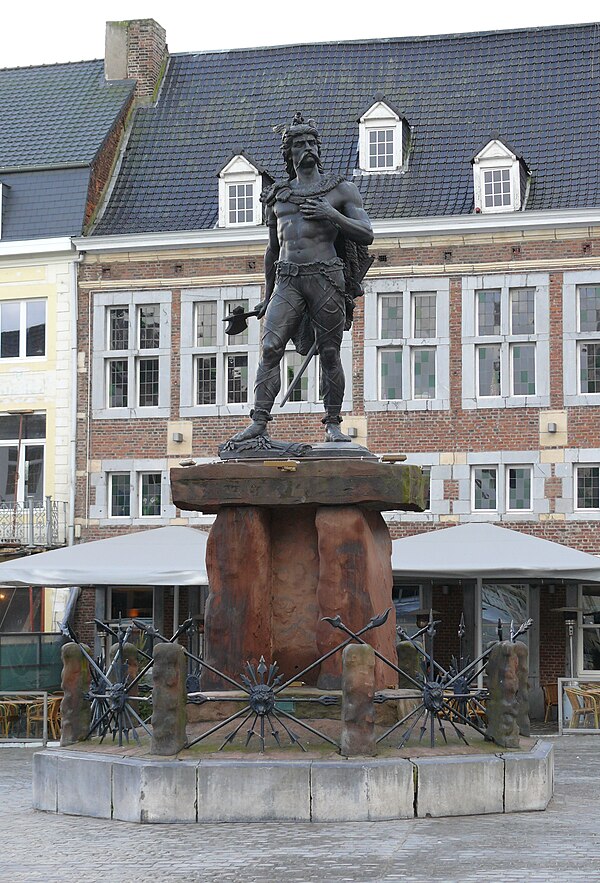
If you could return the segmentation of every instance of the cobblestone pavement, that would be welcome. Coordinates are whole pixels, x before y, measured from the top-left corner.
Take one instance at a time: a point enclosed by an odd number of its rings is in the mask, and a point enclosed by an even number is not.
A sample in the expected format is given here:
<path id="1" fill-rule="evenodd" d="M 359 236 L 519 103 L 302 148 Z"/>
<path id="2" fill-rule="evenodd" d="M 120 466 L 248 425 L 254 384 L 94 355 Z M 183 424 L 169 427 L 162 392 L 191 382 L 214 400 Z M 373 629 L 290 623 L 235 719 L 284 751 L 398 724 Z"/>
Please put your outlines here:
<path id="1" fill-rule="evenodd" d="M 600 737 L 574 736 L 555 739 L 556 792 L 547 812 L 522 814 L 371 823 L 322 824 L 152 825 L 145 826 L 36 812 L 31 809 L 31 749 L 0 748 L 0 883 L 43 881 L 47 883 L 100 883 L 108 880 L 135 883 L 181 881 L 188 883 L 314 883 L 397 881 L 463 883 L 542 881 L 578 883 L 600 881 Z"/>

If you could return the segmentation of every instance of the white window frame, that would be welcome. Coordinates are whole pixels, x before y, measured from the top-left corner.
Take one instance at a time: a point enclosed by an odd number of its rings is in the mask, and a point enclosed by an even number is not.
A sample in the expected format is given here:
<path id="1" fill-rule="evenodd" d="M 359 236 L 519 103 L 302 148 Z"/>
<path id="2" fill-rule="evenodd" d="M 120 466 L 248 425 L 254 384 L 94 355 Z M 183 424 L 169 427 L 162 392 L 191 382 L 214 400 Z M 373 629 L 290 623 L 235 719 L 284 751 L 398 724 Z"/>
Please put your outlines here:
<path id="1" fill-rule="evenodd" d="M 463 409 L 514 407 L 550 407 L 549 372 L 549 278 L 547 274 L 519 274 L 462 277 L 462 359 L 463 363 L 462 380 L 462 405 Z M 511 346 L 527 343 L 535 343 L 536 394 L 532 395 L 513 395 Z M 493 396 L 480 396 L 478 390 L 478 373 L 477 348 L 485 345 L 498 345 L 500 349 L 501 369 L 500 394 Z M 512 334 L 511 323 L 511 290 L 525 288 L 534 288 L 535 334 Z M 478 327 L 477 296 L 478 291 L 501 289 L 501 322 L 500 335 L 480 335 Z"/>
<path id="2" fill-rule="evenodd" d="M 6 504 L 11 507 L 16 504 L 23 505 L 28 505 L 29 499 L 25 497 L 26 467 L 25 453 L 27 447 L 42 447 L 43 453 L 42 491 L 41 498 L 37 503 L 36 508 L 42 508 L 45 504 L 47 473 L 47 447 L 48 425 L 48 414 L 43 411 L 35 411 L 35 415 L 46 417 L 46 434 L 44 438 L 31 438 L 24 436 L 19 440 L 18 436 L 13 438 L 0 440 L 0 448 L 18 448 L 17 477 L 17 488 L 15 501 Z M 0 417 L 9 416 L 18 417 L 18 413 L 9 415 L 5 412 L 0 412 Z M 0 498 L 0 503 L 4 501 Z"/>
<path id="3" fill-rule="evenodd" d="M 518 157 L 501 141 L 493 138 L 473 159 L 473 174 L 475 211 L 487 214 L 519 211 L 521 207 L 521 163 Z M 492 171 L 508 169 L 510 173 L 510 205 L 490 206 L 486 205 L 485 200 L 484 172 Z"/>
<path id="4" fill-rule="evenodd" d="M 471 513 L 479 515 L 498 514 L 503 513 L 513 516 L 525 514 L 531 515 L 534 510 L 534 464 L 530 463 L 517 462 L 513 463 L 478 463 L 470 466 L 471 473 L 470 478 L 470 499 Z M 475 508 L 475 477 L 477 469 L 494 469 L 496 473 L 496 507 L 488 509 Z M 517 468 L 529 469 L 531 477 L 530 490 L 530 506 L 526 508 L 510 508 L 510 493 L 509 489 L 510 471 Z"/>
<path id="5" fill-rule="evenodd" d="M 258 169 L 241 154 L 236 154 L 225 166 L 219 174 L 218 187 L 219 209 L 219 227 L 232 228 L 255 226 L 262 224 L 262 206 L 260 201 L 262 177 Z M 251 184 L 253 188 L 253 215 L 251 221 L 237 222 L 231 222 L 229 208 L 229 186 L 240 184 Z"/>
<path id="6" fill-rule="evenodd" d="M 365 411 L 400 411 L 445 410 L 450 408 L 449 380 L 449 278 L 430 277 L 418 278 L 378 279 L 367 281 L 365 285 L 365 338 L 364 342 L 365 372 Z M 403 398 L 393 400 L 381 399 L 380 394 L 380 354 L 384 349 L 402 348 L 402 366 Z M 436 388 L 435 397 L 414 399 L 413 367 L 414 350 L 434 347 L 436 354 Z M 380 296 L 397 294 L 403 298 L 403 338 L 385 339 L 380 337 Z M 431 338 L 414 338 L 413 295 L 436 293 L 436 336 Z"/>
<path id="7" fill-rule="evenodd" d="M 362 173 L 371 174 L 384 174 L 398 172 L 403 166 L 403 122 L 400 116 L 383 101 L 377 101 L 359 118 L 359 169 Z M 391 166 L 383 168 L 372 166 L 370 160 L 370 132 L 378 130 L 393 130 L 393 161 Z"/>
<path id="8" fill-rule="evenodd" d="M 516 450 L 512 451 L 469 452 L 450 467 L 451 471 L 450 478 L 458 482 L 458 499 L 452 502 L 452 514 L 458 517 L 461 522 L 514 522 L 538 520 L 541 515 L 547 515 L 550 510 L 550 503 L 545 494 L 545 481 L 552 476 L 552 464 L 540 462 L 540 450 Z M 508 509 L 508 469 L 513 468 L 531 467 L 531 509 Z M 492 510 L 474 509 L 474 468 L 495 468 L 497 472 L 497 508 Z"/>
<path id="9" fill-rule="evenodd" d="M 92 389 L 92 416 L 96 419 L 121 419 L 170 416 L 170 358 L 171 336 L 171 292 L 159 291 L 98 293 L 94 296 L 94 321 L 92 362 L 93 366 Z M 157 358 L 159 363 L 159 393 L 157 406 L 139 406 L 139 364 L 142 359 Z M 159 305 L 160 329 L 160 346 L 154 349 L 139 349 L 139 308 L 155 304 Z M 128 361 L 128 405 L 124 407 L 108 407 L 108 392 L 110 361 Z M 109 336 L 109 314 L 111 308 L 127 308 L 129 312 L 128 348 L 120 350 L 111 350 Z"/>
<path id="10" fill-rule="evenodd" d="M 154 460 L 146 459 L 135 460 L 127 459 L 103 460 L 96 463 L 97 471 L 90 472 L 90 484 L 96 500 L 90 505 L 89 517 L 98 521 L 101 526 L 112 526 L 116 524 L 139 525 L 152 525 L 167 524 L 176 514 L 176 510 L 171 501 L 170 494 L 169 461 L 163 458 Z M 141 486 L 143 474 L 161 474 L 161 500 L 160 515 L 141 515 L 142 499 Z M 130 504 L 130 516 L 111 515 L 111 481 L 114 474 L 129 476 Z"/>
<path id="11" fill-rule="evenodd" d="M 253 402 L 253 384 L 259 359 L 260 333 L 260 323 L 254 318 L 248 319 L 248 343 L 236 343 L 236 336 L 229 338 L 225 333 L 226 306 L 229 301 L 246 300 L 250 311 L 262 300 L 261 286 L 257 285 L 244 286 L 227 286 L 208 288 L 184 289 L 181 295 L 181 359 L 180 410 L 181 416 L 236 416 L 248 414 Z M 247 402 L 227 403 L 227 374 L 226 363 L 227 355 L 246 354 L 248 359 L 248 398 Z M 196 386 L 196 356 L 216 356 L 217 377 L 216 382 L 216 402 L 212 404 L 197 405 L 195 396 Z M 202 302 L 217 302 L 216 331 L 216 344 L 200 347 L 196 345 L 196 304 Z"/>
<path id="12" fill-rule="evenodd" d="M 36 362 L 45 361 L 48 357 L 48 298 L 28 298 L 24 299 L 18 298 L 3 298 L 0 303 L 0 335 L 2 331 L 2 311 L 1 306 L 19 304 L 19 356 L 0 357 L 0 365 L 19 361 Z M 44 335 L 44 355 L 32 356 L 26 356 L 26 341 L 27 323 L 26 318 L 27 304 L 34 302 L 43 303 L 45 308 Z"/>
<path id="13" fill-rule="evenodd" d="M 579 286 L 592 285 L 600 286 L 600 270 L 582 271 L 565 272 L 563 276 L 563 345 L 564 401 L 565 405 L 600 405 L 600 393 L 582 393 L 580 385 L 579 354 L 579 349 L 582 343 L 587 342 L 600 344 L 600 332 L 596 333 L 579 330 Z"/>
<path id="14" fill-rule="evenodd" d="M 588 514 L 600 516 L 600 505 L 596 507 L 580 507 L 578 504 L 578 473 L 580 469 L 589 468 L 594 468 L 598 469 L 600 482 L 600 462 L 581 462 L 581 461 L 574 464 L 573 473 L 573 507 L 575 514 L 584 515 Z"/>

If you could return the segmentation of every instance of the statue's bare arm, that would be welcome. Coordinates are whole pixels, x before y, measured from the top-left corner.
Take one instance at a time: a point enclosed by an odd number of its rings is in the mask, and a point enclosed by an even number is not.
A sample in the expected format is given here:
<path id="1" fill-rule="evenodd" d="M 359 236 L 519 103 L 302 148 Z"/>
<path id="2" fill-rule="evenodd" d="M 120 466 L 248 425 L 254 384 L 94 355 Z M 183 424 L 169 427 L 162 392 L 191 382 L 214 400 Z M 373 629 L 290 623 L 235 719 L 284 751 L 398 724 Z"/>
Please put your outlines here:
<path id="1" fill-rule="evenodd" d="M 280 245 L 277 233 L 277 225 L 273 209 L 269 207 L 267 219 L 269 237 L 264 259 L 265 285 L 265 298 L 257 307 L 259 310 L 258 318 L 261 319 L 265 312 L 273 291 L 275 283 L 276 271 L 276 261 L 278 260 L 280 252 Z"/>
<path id="2" fill-rule="evenodd" d="M 362 199 L 358 190 L 355 185 L 349 182 L 342 182 L 336 189 L 335 202 L 339 204 L 339 209 L 326 199 L 322 197 L 307 200 L 299 209 L 306 218 L 317 220 L 325 219 L 330 221 L 349 239 L 363 245 L 370 245 L 373 241 L 373 233 L 370 221 L 363 207 Z"/>

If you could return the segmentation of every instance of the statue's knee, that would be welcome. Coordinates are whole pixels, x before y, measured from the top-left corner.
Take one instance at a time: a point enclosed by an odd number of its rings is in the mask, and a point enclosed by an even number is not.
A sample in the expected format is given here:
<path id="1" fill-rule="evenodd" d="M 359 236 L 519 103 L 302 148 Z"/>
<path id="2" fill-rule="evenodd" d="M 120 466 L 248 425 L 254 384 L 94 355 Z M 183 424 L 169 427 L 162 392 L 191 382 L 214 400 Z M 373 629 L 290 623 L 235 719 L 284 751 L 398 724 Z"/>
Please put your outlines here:
<path id="1" fill-rule="evenodd" d="M 278 364 L 283 356 L 284 347 L 278 342 L 270 341 L 266 341 L 263 343 L 262 354 L 262 360 L 265 367 L 272 367 Z"/>
<path id="2" fill-rule="evenodd" d="M 330 371 L 341 368 L 341 361 L 339 351 L 334 347 L 324 347 L 320 352 L 320 358 L 323 369 Z"/>

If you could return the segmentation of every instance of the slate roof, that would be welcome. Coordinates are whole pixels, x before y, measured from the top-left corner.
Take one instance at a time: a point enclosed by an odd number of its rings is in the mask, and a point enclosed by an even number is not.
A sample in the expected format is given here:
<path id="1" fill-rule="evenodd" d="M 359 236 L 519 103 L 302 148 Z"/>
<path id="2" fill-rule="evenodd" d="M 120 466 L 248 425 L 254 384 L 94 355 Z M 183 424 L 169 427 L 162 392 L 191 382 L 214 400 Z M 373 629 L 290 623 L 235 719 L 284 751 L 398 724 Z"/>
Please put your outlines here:
<path id="1" fill-rule="evenodd" d="M 442 216 L 470 213 L 474 207 L 471 156 L 499 130 L 526 162 L 533 175 L 527 210 L 562 209 L 600 205 L 600 169 L 598 146 L 600 51 L 596 24 L 457 35 L 287 46 L 172 56 L 157 106 L 138 110 L 128 148 L 111 200 L 94 233 L 99 234 L 203 229 L 216 226 L 218 214 L 216 172 L 239 144 L 275 177 L 282 177 L 284 170 L 273 125 L 290 122 L 296 109 L 318 121 L 323 139 L 325 168 L 351 177 L 357 165 L 358 118 L 381 91 L 403 113 L 413 128 L 411 155 L 405 174 L 356 176 L 371 218 Z"/>
<path id="2" fill-rule="evenodd" d="M 2 240 L 77 235 L 82 233 L 91 163 L 135 87 L 134 81 L 105 82 L 103 61 L 94 61 L 0 70 L 0 180 L 8 186 L 3 204 Z"/>

